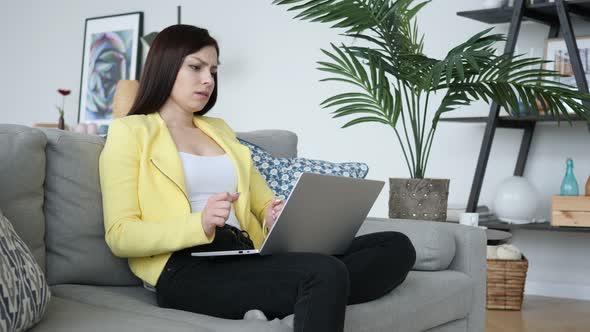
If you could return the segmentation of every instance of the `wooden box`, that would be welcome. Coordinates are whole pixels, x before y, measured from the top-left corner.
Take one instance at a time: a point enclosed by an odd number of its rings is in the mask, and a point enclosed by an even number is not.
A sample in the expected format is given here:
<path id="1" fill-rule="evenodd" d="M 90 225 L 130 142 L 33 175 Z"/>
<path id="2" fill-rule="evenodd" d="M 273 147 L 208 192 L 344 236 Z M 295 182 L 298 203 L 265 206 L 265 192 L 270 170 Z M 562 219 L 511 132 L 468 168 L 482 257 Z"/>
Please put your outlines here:
<path id="1" fill-rule="evenodd" d="M 552 196 L 551 219 L 551 225 L 555 226 L 578 227 L 590 227 L 590 196 Z"/>

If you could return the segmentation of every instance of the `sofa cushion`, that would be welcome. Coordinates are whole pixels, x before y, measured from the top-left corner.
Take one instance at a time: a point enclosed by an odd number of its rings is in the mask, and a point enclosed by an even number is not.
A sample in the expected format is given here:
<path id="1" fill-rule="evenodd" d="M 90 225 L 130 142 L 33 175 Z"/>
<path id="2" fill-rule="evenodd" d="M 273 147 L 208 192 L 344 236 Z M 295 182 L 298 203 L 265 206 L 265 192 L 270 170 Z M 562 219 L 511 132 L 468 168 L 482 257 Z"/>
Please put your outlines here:
<path id="1" fill-rule="evenodd" d="M 300 174 L 305 173 L 311 173 L 329 175 L 344 176 L 354 178 L 364 178 L 368 172 L 368 167 L 366 164 L 357 162 L 335 163 L 321 160 L 317 160 L 302 158 L 281 158 L 273 156 L 262 148 L 245 140 L 240 139 L 241 143 L 250 149 L 254 166 L 258 169 L 270 188 L 279 199 L 287 199 L 296 183 Z"/>
<path id="2" fill-rule="evenodd" d="M 411 220 L 376 218 L 369 217 L 362 225 L 357 235 L 385 231 L 396 231 L 401 232 L 408 236 L 416 249 L 416 261 L 413 268 L 414 270 L 433 271 L 443 270 L 447 269 L 455 257 L 456 245 L 454 236 L 450 229 L 446 223 Z"/>
<path id="3" fill-rule="evenodd" d="M 81 332 L 79 331 L 90 332 L 121 331 L 130 332 L 159 332 L 163 331 L 186 332 L 192 332 L 196 331 L 194 325 L 183 322 L 162 317 L 156 317 L 136 312 L 131 312 L 124 310 L 108 308 L 100 304 L 93 305 L 61 298 L 54 296 L 49 304 L 48 309 L 42 321 L 28 331 L 31 332 Z M 203 328 L 197 331 L 212 332 L 213 330 Z"/>
<path id="4" fill-rule="evenodd" d="M 257 130 L 253 131 L 236 133 L 236 136 L 240 139 L 250 142 L 259 146 L 275 157 L 284 158 L 293 158 L 297 157 L 297 148 L 298 138 L 296 134 L 290 131 L 284 130 Z"/>
<path id="5" fill-rule="evenodd" d="M 131 273 L 126 259 L 117 258 L 112 254 L 105 241 L 102 202 L 99 180 L 98 161 L 105 140 L 97 136 L 77 134 L 53 129 L 44 129 L 48 142 L 46 151 L 47 161 L 45 192 L 46 239 L 47 251 L 47 276 L 49 284 L 74 283 L 102 285 L 137 285 L 141 282 Z"/>
<path id="6" fill-rule="evenodd" d="M 471 309 L 471 302 L 473 294 L 473 280 L 466 274 L 459 272 L 447 270 L 434 272 L 426 271 L 410 271 L 405 281 L 391 292 L 379 299 L 366 303 L 349 306 L 346 312 L 345 331 L 423 331 L 451 321 L 467 317 Z"/>
<path id="7" fill-rule="evenodd" d="M 18 125 L 10 125 L 0 124 L 0 207 L 3 211 L 5 216 L 11 221 L 16 231 L 32 252 L 40 266 L 45 270 L 45 220 L 43 212 L 43 206 L 44 196 L 43 185 L 45 177 L 45 154 L 46 138 L 40 130 Z"/>
<path id="8" fill-rule="evenodd" d="M 468 330 L 468 326 L 467 319 L 460 319 L 447 323 L 443 324 L 425 331 L 423 332 L 463 332 L 463 331 L 467 332 Z"/>
<path id="9" fill-rule="evenodd" d="M 376 300 L 366 303 L 348 306 L 346 314 L 345 331 L 422 331 L 467 316 L 470 310 L 473 282 L 467 275 L 460 272 L 450 271 L 427 272 L 411 271 L 405 281 L 390 293 Z M 103 287 L 79 285 L 57 285 L 52 287 L 53 295 L 94 305 L 104 305 L 110 308 L 129 311 L 191 323 L 200 328 L 209 328 L 219 331 L 292 331 L 291 327 L 293 315 L 289 315 L 281 320 L 265 321 L 228 320 L 171 309 L 157 308 L 155 294 L 140 287 Z"/>
<path id="10" fill-rule="evenodd" d="M 112 309 L 134 312 L 191 324 L 195 331 L 209 330 L 233 332 L 292 332 L 292 317 L 282 320 L 275 319 L 271 321 L 251 320 L 236 320 L 224 319 L 173 309 L 161 308 L 157 306 L 155 294 L 140 287 L 103 287 L 80 285 L 57 285 L 52 287 L 55 296 L 83 302 L 91 305 L 106 306 Z"/>
<path id="11" fill-rule="evenodd" d="M 24 331 L 39 321 L 42 317 L 50 298 L 50 292 L 43 272 L 27 245 L 17 235 L 12 225 L 0 210 L 0 331 Z"/>

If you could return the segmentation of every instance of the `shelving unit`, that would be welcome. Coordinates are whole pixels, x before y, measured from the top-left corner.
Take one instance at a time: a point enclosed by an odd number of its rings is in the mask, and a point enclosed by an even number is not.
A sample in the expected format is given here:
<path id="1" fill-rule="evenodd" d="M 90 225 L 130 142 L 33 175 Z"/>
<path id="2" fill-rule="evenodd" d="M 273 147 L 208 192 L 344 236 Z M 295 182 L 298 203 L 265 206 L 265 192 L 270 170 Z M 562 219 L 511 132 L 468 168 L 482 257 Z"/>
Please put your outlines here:
<path id="1" fill-rule="evenodd" d="M 506 23 L 510 24 L 504 53 L 513 55 L 521 26 L 523 21 L 533 21 L 550 26 L 548 38 L 557 38 L 561 33 L 566 43 L 578 89 L 585 92 L 589 91 L 571 22 L 574 16 L 590 22 L 590 0 L 573 0 L 567 1 L 561 0 L 527 6 L 525 0 L 515 0 L 514 6 L 510 7 L 458 12 L 457 15 L 490 24 L 499 24 Z M 560 115 L 557 119 L 549 116 L 500 116 L 500 105 L 493 103 L 487 117 L 479 117 L 441 118 L 443 122 L 486 123 L 484 136 L 466 210 L 468 212 L 475 212 L 476 210 L 496 128 L 504 128 L 523 129 L 523 136 L 516 165 L 514 171 L 514 175 L 519 176 L 523 175 L 528 154 L 537 122 L 569 122 L 565 116 Z M 576 231 L 589 232 L 590 228 L 555 227 L 548 223 L 542 224 L 514 225 L 495 221 L 481 224 L 493 229 L 529 229 L 563 231 Z M 576 115 L 572 115 L 569 121 L 586 121 Z"/>
<path id="2" fill-rule="evenodd" d="M 457 15 L 490 24 L 495 24 L 510 23 L 514 12 L 514 7 L 504 7 L 498 8 L 458 12 Z M 555 25 L 559 25 L 559 21 L 557 9 L 555 3 L 548 3 L 533 4 L 529 5 L 524 8 L 523 17 L 523 21 L 534 21 L 542 24 Z M 585 20 L 590 21 L 590 1 L 584 0 L 572 0 L 567 2 L 568 8 L 568 12 L 571 16 Z M 515 7 L 519 6 L 515 3 Z"/>
<path id="3" fill-rule="evenodd" d="M 497 127 L 502 128 L 522 128 L 526 123 L 537 122 L 554 122 L 567 123 L 568 119 L 563 116 L 561 116 L 557 119 L 551 116 L 544 115 L 542 116 L 522 116 L 518 117 L 512 116 L 498 116 L 498 122 Z M 441 118 L 440 121 L 447 122 L 479 123 L 484 123 L 488 121 L 488 117 L 455 117 L 451 118 Z M 569 121 L 577 122 L 580 121 L 587 121 L 577 115 L 573 114 L 569 117 Z"/>
<path id="4" fill-rule="evenodd" d="M 584 227 L 558 227 L 552 226 L 549 222 L 541 223 L 521 224 L 523 225 L 513 224 L 509 224 L 499 221 L 492 221 L 488 222 L 484 222 L 480 223 L 481 226 L 485 226 L 490 229 L 505 230 L 518 230 L 522 229 L 531 230 L 552 231 L 567 232 L 583 232 L 585 233 L 590 232 L 590 228 Z"/>

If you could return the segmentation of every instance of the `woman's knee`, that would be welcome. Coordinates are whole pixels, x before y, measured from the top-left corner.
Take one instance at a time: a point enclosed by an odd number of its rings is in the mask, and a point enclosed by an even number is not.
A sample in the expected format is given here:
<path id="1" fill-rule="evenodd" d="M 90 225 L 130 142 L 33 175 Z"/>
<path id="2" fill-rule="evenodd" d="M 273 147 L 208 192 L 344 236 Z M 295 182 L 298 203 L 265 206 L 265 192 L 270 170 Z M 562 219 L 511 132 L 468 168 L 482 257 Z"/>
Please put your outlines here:
<path id="1" fill-rule="evenodd" d="M 347 267 L 342 261 L 332 256 L 320 254 L 310 254 L 307 258 L 311 268 L 311 275 L 315 280 L 323 283 L 329 285 L 334 288 L 347 290 L 349 286 L 349 276 Z"/>
<path id="2" fill-rule="evenodd" d="M 414 247 L 412 242 L 409 237 L 405 234 L 400 232 L 390 231 L 392 232 L 387 232 L 393 241 L 399 245 L 400 247 L 405 249 L 409 251 L 414 251 Z"/>
<path id="3" fill-rule="evenodd" d="M 414 246 L 412 242 L 407 235 L 403 234 L 405 233 L 391 231 L 381 233 L 386 239 L 390 250 L 390 254 L 396 256 L 398 260 L 403 259 L 406 263 L 408 269 L 411 269 L 415 263 L 416 259 L 416 251 Z"/>

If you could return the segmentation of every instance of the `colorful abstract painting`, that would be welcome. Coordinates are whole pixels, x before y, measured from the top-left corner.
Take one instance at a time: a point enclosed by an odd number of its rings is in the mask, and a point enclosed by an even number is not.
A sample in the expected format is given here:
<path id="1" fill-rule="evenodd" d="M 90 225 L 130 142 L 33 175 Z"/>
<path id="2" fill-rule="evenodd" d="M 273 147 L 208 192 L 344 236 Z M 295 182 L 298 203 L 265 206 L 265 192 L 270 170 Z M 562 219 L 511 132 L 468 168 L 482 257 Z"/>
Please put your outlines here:
<path id="1" fill-rule="evenodd" d="M 90 61 L 89 66 L 90 76 L 88 80 L 88 84 L 86 98 L 86 119 L 91 120 L 107 120 L 112 118 L 112 103 L 117 83 L 120 79 L 129 79 L 129 68 L 131 64 L 131 56 L 132 30 L 121 31 L 93 34 L 90 51 Z"/>
<path id="2" fill-rule="evenodd" d="M 83 60 L 78 123 L 95 123 L 99 125 L 108 125 L 112 119 L 113 109 L 113 99 L 118 81 L 137 79 L 139 70 L 140 46 L 139 38 L 142 32 L 142 13 L 132 13 L 119 15 L 87 19 L 83 55 Z"/>

